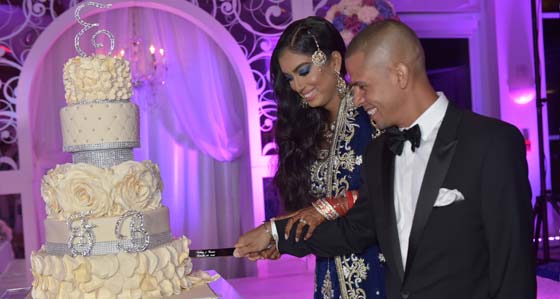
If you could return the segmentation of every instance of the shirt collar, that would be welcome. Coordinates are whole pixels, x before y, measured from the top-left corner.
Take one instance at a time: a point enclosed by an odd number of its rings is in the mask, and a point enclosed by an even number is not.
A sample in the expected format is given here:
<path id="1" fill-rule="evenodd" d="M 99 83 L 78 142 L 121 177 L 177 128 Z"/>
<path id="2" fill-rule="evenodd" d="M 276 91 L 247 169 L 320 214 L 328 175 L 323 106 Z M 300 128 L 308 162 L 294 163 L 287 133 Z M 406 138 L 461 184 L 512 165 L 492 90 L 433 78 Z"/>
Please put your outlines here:
<path id="1" fill-rule="evenodd" d="M 423 141 L 426 141 L 431 134 L 433 130 L 437 128 L 442 122 L 446 112 L 449 102 L 443 92 L 437 92 L 438 97 L 436 101 L 425 111 L 421 114 L 419 118 L 411 125 L 411 127 L 417 124 L 419 125 L 422 138 Z"/>

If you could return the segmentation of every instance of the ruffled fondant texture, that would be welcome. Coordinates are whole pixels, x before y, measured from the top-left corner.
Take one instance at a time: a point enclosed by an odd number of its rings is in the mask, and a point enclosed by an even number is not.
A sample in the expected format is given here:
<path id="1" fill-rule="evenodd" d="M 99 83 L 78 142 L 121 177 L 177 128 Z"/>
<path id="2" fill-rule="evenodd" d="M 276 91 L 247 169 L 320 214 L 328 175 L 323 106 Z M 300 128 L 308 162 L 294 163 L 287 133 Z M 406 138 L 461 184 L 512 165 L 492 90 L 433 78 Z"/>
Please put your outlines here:
<path id="1" fill-rule="evenodd" d="M 65 91 L 65 97 L 68 104 L 85 103 L 103 100 L 129 100 L 132 96 L 132 90 L 130 69 L 129 62 L 120 57 L 115 57 L 100 55 L 83 57 L 78 56 L 70 59 L 64 66 L 63 75 Z"/>
<path id="2" fill-rule="evenodd" d="M 31 260 L 32 273 L 34 277 L 32 288 L 32 297 L 37 299 L 50 298 L 123 298 L 158 298 L 178 294 L 185 289 L 189 289 L 195 285 L 209 282 L 219 278 L 197 273 L 191 275 L 192 265 L 189 255 L 189 240 L 184 236 L 165 245 L 138 253 L 121 253 L 114 255 L 83 257 L 59 256 L 47 255 L 43 248 L 37 252 L 32 253 Z"/>
<path id="3" fill-rule="evenodd" d="M 147 160 L 142 162 L 127 161 L 110 168 L 102 168 L 84 163 L 59 165 L 50 171 L 42 178 L 41 193 L 46 204 L 47 218 L 52 219 L 64 220 L 76 213 L 91 211 L 91 217 L 119 216 L 129 210 L 148 211 L 161 207 L 161 194 L 163 186 L 158 165 Z"/>

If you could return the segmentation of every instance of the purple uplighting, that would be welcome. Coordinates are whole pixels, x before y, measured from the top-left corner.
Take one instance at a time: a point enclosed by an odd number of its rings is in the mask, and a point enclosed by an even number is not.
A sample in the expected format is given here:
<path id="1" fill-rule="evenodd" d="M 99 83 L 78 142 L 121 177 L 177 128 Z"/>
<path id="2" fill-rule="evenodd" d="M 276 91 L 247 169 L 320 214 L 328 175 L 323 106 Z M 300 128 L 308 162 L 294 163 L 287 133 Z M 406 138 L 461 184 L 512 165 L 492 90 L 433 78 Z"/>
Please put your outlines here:
<path id="1" fill-rule="evenodd" d="M 534 91 L 528 91 L 526 92 L 522 92 L 515 96 L 514 97 L 514 102 L 520 105 L 525 105 L 531 103 L 535 98 L 535 96 Z"/>

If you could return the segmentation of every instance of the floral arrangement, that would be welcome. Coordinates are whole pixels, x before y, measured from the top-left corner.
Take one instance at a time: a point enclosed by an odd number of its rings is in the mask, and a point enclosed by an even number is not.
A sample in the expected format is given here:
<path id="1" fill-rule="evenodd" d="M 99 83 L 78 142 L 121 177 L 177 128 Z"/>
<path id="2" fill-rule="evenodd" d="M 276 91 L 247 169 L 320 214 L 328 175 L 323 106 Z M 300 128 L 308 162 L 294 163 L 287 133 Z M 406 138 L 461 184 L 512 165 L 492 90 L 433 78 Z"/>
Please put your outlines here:
<path id="1" fill-rule="evenodd" d="M 387 19 L 398 19 L 394 8 L 392 4 L 389 0 L 341 0 L 340 2 L 331 6 L 326 13 L 325 18 L 334 24 L 334 25 L 341 34 L 347 46 L 354 36 L 368 25 L 376 21 Z"/>

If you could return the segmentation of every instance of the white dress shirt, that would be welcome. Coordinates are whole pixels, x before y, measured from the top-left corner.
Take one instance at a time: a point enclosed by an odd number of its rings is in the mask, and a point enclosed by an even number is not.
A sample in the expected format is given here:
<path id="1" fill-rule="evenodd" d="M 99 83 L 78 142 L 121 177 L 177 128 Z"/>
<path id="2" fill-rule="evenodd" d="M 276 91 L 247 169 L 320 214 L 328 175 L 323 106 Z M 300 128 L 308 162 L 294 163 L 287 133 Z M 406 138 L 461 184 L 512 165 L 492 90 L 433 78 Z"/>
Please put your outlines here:
<path id="1" fill-rule="evenodd" d="M 420 190 L 427 165 L 435 140 L 448 106 L 448 101 L 443 93 L 438 92 L 438 98 L 411 126 L 418 124 L 420 128 L 421 136 L 420 146 L 412 152 L 410 140 L 405 141 L 402 154 L 395 157 L 394 188 L 394 204 L 396 216 L 396 220 L 402 258 L 404 267 L 406 267 L 408 248 L 413 219 Z"/>

